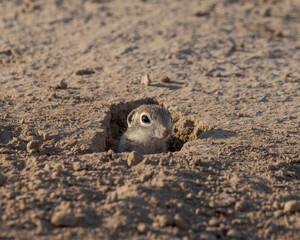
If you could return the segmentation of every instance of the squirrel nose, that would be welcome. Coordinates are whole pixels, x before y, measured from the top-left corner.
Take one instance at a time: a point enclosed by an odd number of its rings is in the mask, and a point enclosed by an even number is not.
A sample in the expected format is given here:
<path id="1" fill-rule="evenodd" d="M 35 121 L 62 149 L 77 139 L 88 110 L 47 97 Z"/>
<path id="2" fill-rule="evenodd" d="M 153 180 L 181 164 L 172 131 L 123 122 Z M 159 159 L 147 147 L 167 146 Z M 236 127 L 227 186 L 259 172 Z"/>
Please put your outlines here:
<path id="1" fill-rule="evenodd" d="M 168 132 L 170 131 L 164 131 L 163 134 L 162 134 L 164 138 L 168 137 L 170 133 Z"/>

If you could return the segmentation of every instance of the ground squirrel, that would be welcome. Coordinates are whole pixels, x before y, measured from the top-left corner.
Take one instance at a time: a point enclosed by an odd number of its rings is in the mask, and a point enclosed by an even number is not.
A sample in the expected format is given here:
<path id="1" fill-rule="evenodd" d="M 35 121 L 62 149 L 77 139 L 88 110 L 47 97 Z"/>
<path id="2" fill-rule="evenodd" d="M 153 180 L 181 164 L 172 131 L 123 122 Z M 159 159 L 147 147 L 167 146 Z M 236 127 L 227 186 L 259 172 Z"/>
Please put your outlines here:
<path id="1" fill-rule="evenodd" d="M 128 128 L 122 136 L 120 140 L 118 151 L 120 152 L 129 151 L 134 151 L 138 152 L 142 154 L 151 154 L 165 152 L 167 151 L 167 141 L 170 136 L 172 128 L 172 117 L 170 112 L 166 109 L 158 105 L 142 105 L 130 112 L 127 118 Z"/>

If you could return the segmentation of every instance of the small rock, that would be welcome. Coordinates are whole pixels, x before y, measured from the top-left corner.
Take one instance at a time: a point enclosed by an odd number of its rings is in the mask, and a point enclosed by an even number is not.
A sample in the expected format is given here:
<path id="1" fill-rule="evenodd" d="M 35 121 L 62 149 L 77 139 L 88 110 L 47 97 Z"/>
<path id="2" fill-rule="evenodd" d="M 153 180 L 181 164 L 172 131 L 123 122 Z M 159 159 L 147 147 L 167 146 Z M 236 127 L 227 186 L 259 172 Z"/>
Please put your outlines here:
<path id="1" fill-rule="evenodd" d="M 221 72 L 217 71 L 215 71 L 212 73 L 212 77 L 222 77 L 222 76 Z"/>
<path id="2" fill-rule="evenodd" d="M 187 229 L 188 228 L 188 224 L 186 220 L 182 218 L 179 214 L 177 214 L 175 215 L 173 221 L 174 219 L 174 224 L 179 228 L 183 230 Z"/>
<path id="3" fill-rule="evenodd" d="M 67 84 L 64 80 L 60 80 L 57 85 L 56 88 L 59 89 L 65 89 L 69 86 Z"/>
<path id="4" fill-rule="evenodd" d="M 187 199 L 193 199 L 194 198 L 194 194 L 192 193 L 188 193 L 186 196 Z"/>
<path id="5" fill-rule="evenodd" d="M 88 75 L 93 74 L 96 72 L 94 70 L 89 68 L 84 68 L 86 69 L 80 69 L 75 71 L 74 74 L 77 75 Z"/>
<path id="6" fill-rule="evenodd" d="M 209 175 L 206 179 L 209 181 L 216 181 L 217 179 L 217 177 L 213 175 Z"/>
<path id="7" fill-rule="evenodd" d="M 51 224 L 60 227 L 74 227 L 77 223 L 77 219 L 74 215 L 74 214 L 63 211 L 59 211 L 54 213 L 51 218 Z"/>
<path id="8" fill-rule="evenodd" d="M 44 141 L 49 140 L 51 139 L 51 135 L 50 137 L 49 133 L 47 133 L 43 132 L 42 135 Z"/>
<path id="9" fill-rule="evenodd" d="M 172 225 L 173 223 L 172 218 L 170 216 L 164 215 L 158 215 L 156 218 L 156 222 L 158 222 L 159 226 L 163 227 Z"/>
<path id="10" fill-rule="evenodd" d="M 171 80 L 170 79 L 168 76 L 163 76 L 159 78 L 158 81 L 162 83 L 170 83 Z"/>
<path id="11" fill-rule="evenodd" d="M 211 218 L 213 219 L 210 219 L 208 223 L 210 227 L 211 226 L 218 226 L 220 222 L 219 223 L 219 219 L 215 218 Z"/>
<path id="12" fill-rule="evenodd" d="M 27 145 L 27 150 L 29 153 L 33 153 L 40 152 L 40 150 L 41 142 L 38 140 L 34 140 L 30 141 Z"/>
<path id="13" fill-rule="evenodd" d="M 286 202 L 284 206 L 284 212 L 293 212 L 300 211 L 300 201 L 295 200 L 291 200 L 291 201 Z"/>
<path id="14" fill-rule="evenodd" d="M 217 238 L 214 234 L 207 232 L 202 232 L 201 234 L 200 232 L 199 239 L 202 240 L 217 240 Z"/>
<path id="15" fill-rule="evenodd" d="M 216 200 L 211 201 L 209 202 L 209 206 L 212 208 L 217 208 L 228 207 L 236 202 L 236 199 L 232 197 L 227 197 L 227 198 Z"/>
<path id="16" fill-rule="evenodd" d="M 80 201 L 84 200 L 86 198 L 85 194 L 80 194 L 79 197 L 78 195 L 76 199 Z"/>
<path id="17" fill-rule="evenodd" d="M 7 178 L 8 177 L 4 176 L 0 171 L 0 186 L 3 186 Z"/>
<path id="18" fill-rule="evenodd" d="M 281 210 L 276 210 L 274 213 L 274 217 L 278 218 L 282 216 L 283 215 L 283 211 Z"/>
<path id="19" fill-rule="evenodd" d="M 76 171 L 78 171 L 82 170 L 82 167 L 80 162 L 75 162 L 73 165 L 73 169 Z"/>
<path id="20" fill-rule="evenodd" d="M 247 207 L 248 205 L 246 201 L 244 200 L 242 200 L 237 202 L 236 201 L 234 209 L 237 211 L 244 211 Z"/>
<path id="21" fill-rule="evenodd" d="M 148 74 L 147 74 L 143 76 L 141 82 L 141 84 L 145 86 L 149 86 L 151 84 L 151 80 Z"/>
<path id="22" fill-rule="evenodd" d="M 278 201 L 274 201 L 276 202 L 273 202 L 272 207 L 277 209 L 281 207 L 279 202 Z"/>
<path id="23" fill-rule="evenodd" d="M 139 223 L 137 227 L 137 230 L 141 233 L 145 233 L 148 229 L 147 225 L 143 223 Z"/>
<path id="24" fill-rule="evenodd" d="M 237 238 L 241 238 L 241 235 L 239 231 L 238 233 L 238 231 L 234 229 L 230 229 L 227 233 L 227 236 L 230 237 Z"/>
<path id="25" fill-rule="evenodd" d="M 79 171 L 88 169 L 87 165 L 80 162 L 77 162 L 73 163 L 73 168 L 75 171 Z"/>
<path id="26" fill-rule="evenodd" d="M 155 194 L 153 195 L 152 195 L 149 201 L 151 205 L 155 206 L 159 206 L 162 205 L 163 200 L 157 195 Z"/>
<path id="27" fill-rule="evenodd" d="M 130 153 L 129 154 L 127 160 L 128 167 L 129 165 L 130 167 L 138 164 L 141 162 L 142 162 L 143 158 L 144 157 L 140 154 L 134 151 Z"/>

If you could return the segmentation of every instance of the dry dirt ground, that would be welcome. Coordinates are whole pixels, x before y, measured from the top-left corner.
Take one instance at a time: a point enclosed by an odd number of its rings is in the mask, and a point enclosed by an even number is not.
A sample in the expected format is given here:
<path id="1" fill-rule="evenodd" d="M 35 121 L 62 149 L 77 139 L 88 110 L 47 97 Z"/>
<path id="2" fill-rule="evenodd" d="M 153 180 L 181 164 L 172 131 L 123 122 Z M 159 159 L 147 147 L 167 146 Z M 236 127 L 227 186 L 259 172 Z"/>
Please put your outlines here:
<path id="1" fill-rule="evenodd" d="M 0 239 L 251 239 L 300 239 L 300 9 L 300 0 L 215 0 L 211 1 L 183 0 L 48 0 L 0 0 Z M 168 153 L 141 156 L 115 152 L 121 133 L 126 127 L 126 115 L 134 108 L 143 103 L 161 104 L 172 112 L 174 124 L 173 134 Z M 142 86 L 139 81 L 148 73 L 152 81 L 150 86 Z M 165 76 L 171 79 L 169 83 L 158 81 Z"/>

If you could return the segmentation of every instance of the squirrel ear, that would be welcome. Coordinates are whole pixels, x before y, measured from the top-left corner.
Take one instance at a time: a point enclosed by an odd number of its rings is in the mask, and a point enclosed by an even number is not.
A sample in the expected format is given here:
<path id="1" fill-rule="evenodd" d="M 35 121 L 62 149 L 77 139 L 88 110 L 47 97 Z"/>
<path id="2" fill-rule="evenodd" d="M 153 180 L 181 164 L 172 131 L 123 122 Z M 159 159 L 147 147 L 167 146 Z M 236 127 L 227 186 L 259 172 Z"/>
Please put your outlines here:
<path id="1" fill-rule="evenodd" d="M 134 110 L 130 112 L 127 118 L 127 123 L 129 127 L 130 127 L 133 121 L 133 118 L 135 114 L 135 111 Z"/>

